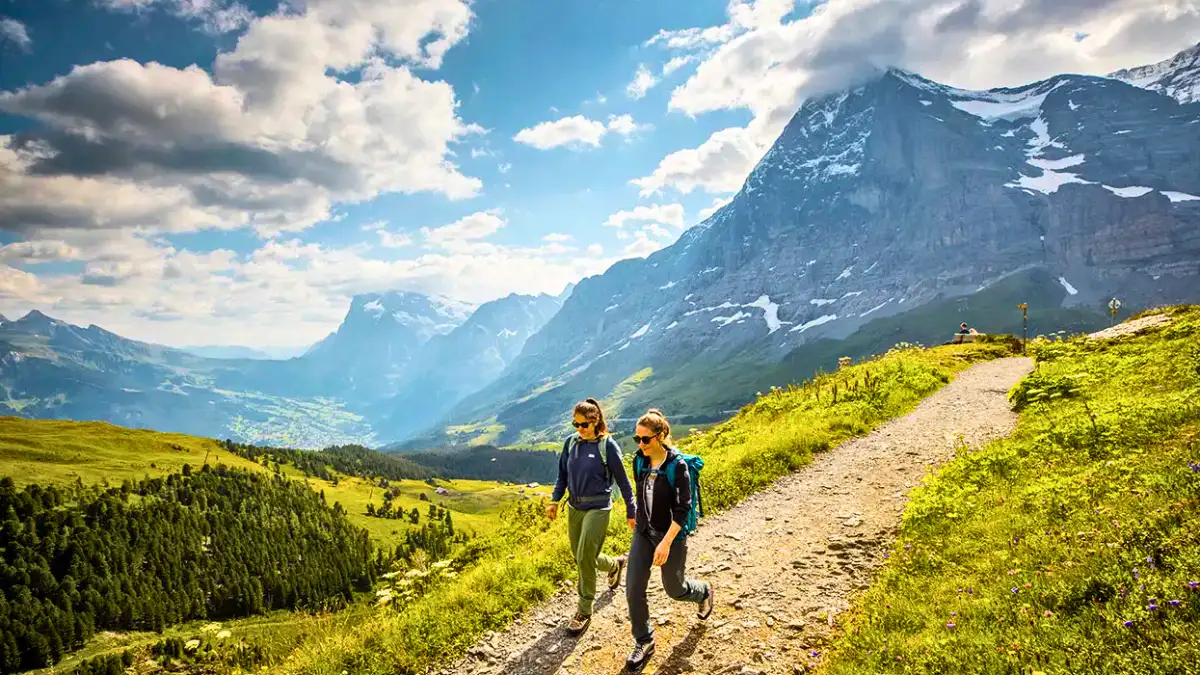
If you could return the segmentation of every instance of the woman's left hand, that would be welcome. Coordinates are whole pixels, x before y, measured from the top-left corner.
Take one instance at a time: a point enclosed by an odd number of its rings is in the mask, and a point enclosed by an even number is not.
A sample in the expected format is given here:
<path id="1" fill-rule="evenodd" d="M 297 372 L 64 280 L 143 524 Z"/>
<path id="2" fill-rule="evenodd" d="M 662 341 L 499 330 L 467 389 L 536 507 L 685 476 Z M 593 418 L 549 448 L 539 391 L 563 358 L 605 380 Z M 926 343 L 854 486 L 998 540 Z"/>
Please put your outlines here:
<path id="1" fill-rule="evenodd" d="M 670 554 L 671 542 L 664 540 L 656 547 L 653 560 L 653 566 L 658 567 L 663 566 L 668 559 Z"/>
<path id="2" fill-rule="evenodd" d="M 629 527 L 631 531 L 635 531 L 636 529 L 636 518 L 628 518 L 627 520 Z"/>

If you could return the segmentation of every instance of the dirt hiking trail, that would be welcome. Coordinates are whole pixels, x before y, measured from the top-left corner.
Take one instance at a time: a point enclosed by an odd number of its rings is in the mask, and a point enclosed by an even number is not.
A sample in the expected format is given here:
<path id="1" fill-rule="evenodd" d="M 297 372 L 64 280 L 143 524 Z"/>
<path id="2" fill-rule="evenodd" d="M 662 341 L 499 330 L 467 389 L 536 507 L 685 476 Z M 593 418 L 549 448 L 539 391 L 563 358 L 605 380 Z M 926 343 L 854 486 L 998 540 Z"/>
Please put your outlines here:
<path id="1" fill-rule="evenodd" d="M 852 593 L 865 588 L 894 540 L 909 490 L 935 465 L 952 458 L 958 437 L 973 448 L 1009 434 L 1017 423 L 1005 393 L 1034 367 L 1030 359 L 1008 358 L 975 365 L 921 403 L 912 413 L 882 425 L 869 435 L 845 442 L 728 511 L 704 518 L 689 544 L 688 576 L 714 583 L 716 607 L 707 622 L 696 619 L 696 605 L 673 601 L 664 594 L 657 569 L 652 572 L 649 592 L 652 621 L 655 625 L 657 652 L 643 672 L 665 674 L 696 673 L 712 675 L 798 673 L 817 663 L 833 618 L 848 607 Z M 615 675 L 622 672 L 632 644 L 623 583 L 613 594 L 600 577 L 596 611 L 590 629 L 577 639 L 563 629 L 576 605 L 572 587 L 529 611 L 505 632 L 486 634 L 465 659 L 439 672 L 458 675 Z"/>

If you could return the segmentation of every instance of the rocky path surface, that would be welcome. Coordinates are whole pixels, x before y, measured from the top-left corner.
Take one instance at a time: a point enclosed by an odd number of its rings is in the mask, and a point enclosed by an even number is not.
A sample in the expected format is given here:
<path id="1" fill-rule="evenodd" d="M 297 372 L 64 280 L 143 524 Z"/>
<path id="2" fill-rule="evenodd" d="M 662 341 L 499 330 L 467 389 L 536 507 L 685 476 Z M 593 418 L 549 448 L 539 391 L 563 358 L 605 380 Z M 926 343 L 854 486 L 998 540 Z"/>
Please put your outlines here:
<path id="1" fill-rule="evenodd" d="M 708 621 L 696 620 L 696 606 L 672 601 L 663 593 L 657 573 L 650 578 L 650 606 L 656 629 L 657 653 L 644 673 L 763 674 L 800 673 L 818 661 L 823 638 L 856 591 L 865 588 L 894 540 L 908 491 L 934 466 L 953 457 L 956 442 L 975 447 L 1010 433 L 1017 422 L 1006 401 L 1006 392 L 1033 368 L 1029 359 L 1009 358 L 975 365 L 922 403 L 913 412 L 815 458 L 811 465 L 780 480 L 725 513 L 705 518 L 690 544 L 689 575 L 713 582 L 717 606 Z M 456 675 L 550 675 L 554 674 L 613 675 L 623 672 L 625 658 L 632 646 L 623 584 L 613 596 L 599 579 L 603 591 L 590 629 L 578 639 L 568 635 L 563 628 L 575 606 L 572 588 L 527 613 L 506 632 L 487 635 L 464 660 L 441 672 Z"/>

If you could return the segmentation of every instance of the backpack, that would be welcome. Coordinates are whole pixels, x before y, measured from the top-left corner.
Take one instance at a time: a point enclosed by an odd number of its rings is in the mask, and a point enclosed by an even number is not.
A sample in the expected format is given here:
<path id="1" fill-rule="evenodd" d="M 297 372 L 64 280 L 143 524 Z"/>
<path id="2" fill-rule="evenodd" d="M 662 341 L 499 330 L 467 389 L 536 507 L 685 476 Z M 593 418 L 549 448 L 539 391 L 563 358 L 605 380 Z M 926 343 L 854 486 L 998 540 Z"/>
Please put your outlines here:
<path id="1" fill-rule="evenodd" d="M 704 466 L 704 460 L 699 456 L 680 453 L 673 448 L 669 448 L 677 454 L 677 459 L 666 466 L 665 471 L 668 481 L 672 488 L 676 487 L 677 466 L 679 462 L 685 463 L 692 478 L 691 483 L 691 496 L 689 513 L 685 524 L 682 529 L 685 534 L 691 534 L 698 528 L 699 518 L 704 517 L 700 484 L 700 474 Z M 640 476 L 648 470 L 647 459 L 640 451 L 634 457 L 634 470 L 635 476 L 640 481 Z"/>

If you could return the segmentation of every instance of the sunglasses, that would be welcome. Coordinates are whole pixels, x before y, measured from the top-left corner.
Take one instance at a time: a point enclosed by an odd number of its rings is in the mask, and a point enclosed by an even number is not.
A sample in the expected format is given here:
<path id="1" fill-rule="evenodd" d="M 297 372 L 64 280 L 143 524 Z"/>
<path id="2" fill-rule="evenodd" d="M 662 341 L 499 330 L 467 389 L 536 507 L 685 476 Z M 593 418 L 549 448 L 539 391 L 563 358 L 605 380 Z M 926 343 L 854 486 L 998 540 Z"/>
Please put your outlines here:
<path id="1" fill-rule="evenodd" d="M 577 429 L 587 429 L 593 422 L 581 422 L 583 423 L 573 421 L 571 425 Z"/>
<path id="2" fill-rule="evenodd" d="M 636 443 L 640 445 L 648 445 L 654 440 L 655 436 L 638 436 L 636 435 L 632 437 Z"/>

